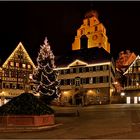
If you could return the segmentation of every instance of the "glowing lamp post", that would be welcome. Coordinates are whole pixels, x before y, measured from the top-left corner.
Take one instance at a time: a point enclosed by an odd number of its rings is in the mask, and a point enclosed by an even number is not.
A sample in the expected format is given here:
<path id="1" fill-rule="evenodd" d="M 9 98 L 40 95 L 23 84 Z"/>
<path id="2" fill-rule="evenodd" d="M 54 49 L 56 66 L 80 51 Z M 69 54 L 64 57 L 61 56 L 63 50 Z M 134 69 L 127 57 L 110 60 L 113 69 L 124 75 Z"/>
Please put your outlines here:
<path id="1" fill-rule="evenodd" d="M 126 93 L 122 92 L 120 93 L 121 97 L 124 97 L 126 95 L 124 94 Z"/>

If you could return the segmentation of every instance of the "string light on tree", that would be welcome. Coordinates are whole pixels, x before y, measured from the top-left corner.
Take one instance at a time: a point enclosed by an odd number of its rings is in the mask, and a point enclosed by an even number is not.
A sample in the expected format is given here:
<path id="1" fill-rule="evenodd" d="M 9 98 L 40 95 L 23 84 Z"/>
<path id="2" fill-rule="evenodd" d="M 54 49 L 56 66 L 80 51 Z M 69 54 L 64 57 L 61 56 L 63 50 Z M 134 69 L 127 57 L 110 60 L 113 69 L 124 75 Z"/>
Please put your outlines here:
<path id="1" fill-rule="evenodd" d="M 60 93 L 59 90 L 60 81 L 59 81 L 57 77 L 58 77 L 58 71 L 54 70 L 55 66 L 56 67 L 54 63 L 54 59 L 55 57 L 48 42 L 47 36 L 44 41 L 44 44 L 40 46 L 40 52 L 38 53 L 37 62 L 37 67 L 35 71 L 34 72 L 33 76 L 33 80 L 35 84 L 34 89 L 34 93 L 40 93 L 41 97 L 43 98 L 45 102 L 49 104 L 54 98 L 58 98 Z"/>

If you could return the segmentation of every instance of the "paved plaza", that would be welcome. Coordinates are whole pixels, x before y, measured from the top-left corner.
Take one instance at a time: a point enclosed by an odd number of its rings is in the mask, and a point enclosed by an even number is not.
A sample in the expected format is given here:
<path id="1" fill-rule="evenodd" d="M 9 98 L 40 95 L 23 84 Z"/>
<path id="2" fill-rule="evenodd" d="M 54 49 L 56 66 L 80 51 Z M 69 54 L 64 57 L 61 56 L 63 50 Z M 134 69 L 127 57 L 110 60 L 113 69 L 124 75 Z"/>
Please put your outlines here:
<path id="1" fill-rule="evenodd" d="M 10 132 L 0 132 L 0 139 L 53 139 L 105 139 L 129 139 L 140 138 L 140 104 L 133 104 L 129 105 L 125 104 L 119 104 L 117 105 L 100 105 L 85 107 L 53 107 L 56 111 L 58 113 L 68 113 L 79 112 L 79 116 L 73 115 L 67 116 L 63 115 L 58 117 L 56 117 L 56 122 L 62 124 L 55 128 L 50 129 L 41 131 L 33 132 L 20 132 L 14 133 Z"/>

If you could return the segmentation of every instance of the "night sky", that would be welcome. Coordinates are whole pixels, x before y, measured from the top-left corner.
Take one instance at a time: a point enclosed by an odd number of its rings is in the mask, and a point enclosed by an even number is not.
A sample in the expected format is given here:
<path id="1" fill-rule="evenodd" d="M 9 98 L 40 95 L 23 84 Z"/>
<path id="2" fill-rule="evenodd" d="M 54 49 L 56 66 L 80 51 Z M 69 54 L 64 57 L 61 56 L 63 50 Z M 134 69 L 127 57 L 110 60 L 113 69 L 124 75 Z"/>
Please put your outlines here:
<path id="1" fill-rule="evenodd" d="M 36 62 L 36 58 L 38 54 L 40 47 L 43 43 L 45 36 L 47 36 L 50 44 L 55 56 L 61 55 L 65 53 L 70 50 L 76 34 L 78 29 L 82 23 L 84 16 L 86 12 L 92 9 L 98 11 L 99 15 L 99 20 L 103 23 L 106 28 L 109 41 L 111 45 L 111 53 L 116 59 L 119 52 L 123 50 L 129 49 L 137 54 L 140 54 L 140 1 L 132 2 L 127 1 L 123 2 L 120 1 L 116 2 L 107 1 L 109 2 L 101 1 L 76 1 L 78 2 L 72 1 L 60 1 L 62 2 L 56 1 L 48 2 L 50 1 L 34 2 L 32 1 L 28 2 L 22 1 L 24 2 L 2 2 L 1 0 L 0 5 L 0 54 L 1 64 L 6 60 L 18 44 L 21 41 L 34 62 Z"/>

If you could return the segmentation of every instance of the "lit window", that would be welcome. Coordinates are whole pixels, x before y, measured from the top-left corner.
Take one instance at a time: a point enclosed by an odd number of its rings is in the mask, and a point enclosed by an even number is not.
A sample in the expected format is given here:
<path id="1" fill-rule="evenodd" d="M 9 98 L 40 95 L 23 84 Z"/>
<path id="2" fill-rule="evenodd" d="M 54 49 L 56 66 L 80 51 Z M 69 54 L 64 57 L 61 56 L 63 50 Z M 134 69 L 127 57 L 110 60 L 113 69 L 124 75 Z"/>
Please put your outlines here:
<path id="1" fill-rule="evenodd" d="M 10 62 L 10 66 L 14 66 L 14 62 Z"/>
<path id="2" fill-rule="evenodd" d="M 25 68 L 26 68 L 26 64 L 22 64 L 22 67 Z"/>
<path id="3" fill-rule="evenodd" d="M 32 74 L 29 74 L 29 79 L 32 79 Z"/>
<path id="4" fill-rule="evenodd" d="M 28 69 L 31 69 L 31 65 L 28 64 Z"/>
<path id="5" fill-rule="evenodd" d="M 16 63 L 16 67 L 19 67 L 19 63 Z"/>
<path id="6" fill-rule="evenodd" d="M 93 78 L 91 78 L 93 77 L 89 78 L 89 83 L 92 84 L 93 82 Z"/>
<path id="7" fill-rule="evenodd" d="M 76 86 L 80 86 L 80 79 L 81 78 L 77 77 L 75 79 L 75 84 Z"/>

